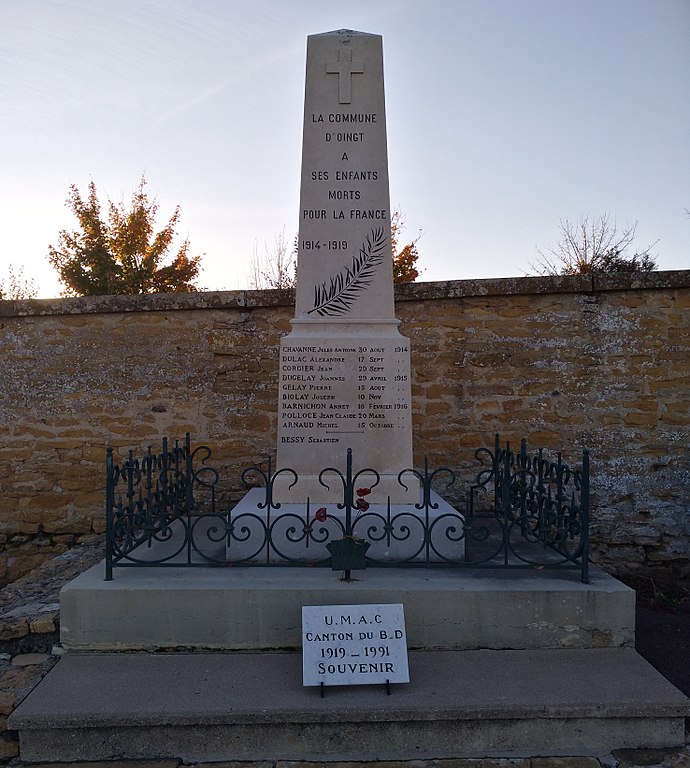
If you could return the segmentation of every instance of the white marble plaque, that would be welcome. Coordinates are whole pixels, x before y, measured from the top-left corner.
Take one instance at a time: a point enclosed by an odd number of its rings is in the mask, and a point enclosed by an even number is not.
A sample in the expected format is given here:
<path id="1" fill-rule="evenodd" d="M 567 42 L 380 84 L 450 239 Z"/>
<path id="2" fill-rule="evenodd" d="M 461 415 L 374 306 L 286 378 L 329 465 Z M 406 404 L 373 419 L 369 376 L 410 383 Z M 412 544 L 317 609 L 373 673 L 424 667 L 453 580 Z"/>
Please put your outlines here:
<path id="1" fill-rule="evenodd" d="M 302 606 L 303 686 L 380 684 L 409 682 L 409 670 L 403 604 L 389 604 L 375 605 L 362 605 Z"/>

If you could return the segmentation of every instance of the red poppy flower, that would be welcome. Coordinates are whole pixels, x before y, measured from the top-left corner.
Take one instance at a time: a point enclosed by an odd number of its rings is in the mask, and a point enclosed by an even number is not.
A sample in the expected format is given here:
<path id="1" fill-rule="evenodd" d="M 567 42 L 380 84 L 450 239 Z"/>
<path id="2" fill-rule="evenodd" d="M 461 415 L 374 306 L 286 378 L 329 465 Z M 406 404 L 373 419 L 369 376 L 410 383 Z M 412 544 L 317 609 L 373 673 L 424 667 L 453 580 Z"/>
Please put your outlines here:
<path id="1" fill-rule="evenodd" d="M 362 498 L 358 498 L 355 504 L 356 508 L 362 512 L 366 512 L 369 508 L 369 503 L 365 500 Z"/>
<path id="2" fill-rule="evenodd" d="M 325 522 L 328 516 L 327 508 L 323 507 L 317 510 L 315 514 L 315 518 L 320 522 Z"/>
<path id="3" fill-rule="evenodd" d="M 370 494 L 372 489 L 368 488 L 361 488 L 356 490 L 356 492 L 359 497 L 363 497 Z"/>

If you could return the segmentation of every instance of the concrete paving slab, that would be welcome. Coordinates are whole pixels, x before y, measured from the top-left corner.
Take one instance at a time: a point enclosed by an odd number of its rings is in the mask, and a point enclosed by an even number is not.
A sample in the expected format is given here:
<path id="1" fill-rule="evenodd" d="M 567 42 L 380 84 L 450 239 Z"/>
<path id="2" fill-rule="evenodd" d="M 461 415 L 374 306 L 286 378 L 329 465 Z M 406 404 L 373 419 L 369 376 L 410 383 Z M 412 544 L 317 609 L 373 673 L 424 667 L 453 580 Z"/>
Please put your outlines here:
<path id="1" fill-rule="evenodd" d="M 574 649 L 539 651 L 431 651 L 410 653 L 411 684 L 394 686 L 390 697 L 382 687 L 330 688 L 321 699 L 318 690 L 301 686 L 301 655 L 288 653 L 180 654 L 67 654 L 10 718 L 9 727 L 20 730 L 22 759 L 37 761 L 178 757 L 189 761 L 219 759 L 400 759 L 535 755 L 535 745 L 544 755 L 603 754 L 617 748 L 682 746 L 684 717 L 690 714 L 690 701 L 631 649 Z"/>
<path id="2" fill-rule="evenodd" d="M 635 592 L 598 569 L 592 569 L 591 584 L 582 584 L 574 573 L 550 571 L 373 568 L 357 573 L 357 581 L 343 582 L 339 574 L 322 568 L 116 568 L 114 581 L 104 582 L 104 566 L 98 564 L 65 586 L 61 593 L 61 643 L 69 650 L 131 650 L 171 648 L 224 649 L 293 649 L 301 647 L 301 606 L 315 605 L 404 603 L 409 648 L 488 649 L 620 647 L 634 645 Z"/>

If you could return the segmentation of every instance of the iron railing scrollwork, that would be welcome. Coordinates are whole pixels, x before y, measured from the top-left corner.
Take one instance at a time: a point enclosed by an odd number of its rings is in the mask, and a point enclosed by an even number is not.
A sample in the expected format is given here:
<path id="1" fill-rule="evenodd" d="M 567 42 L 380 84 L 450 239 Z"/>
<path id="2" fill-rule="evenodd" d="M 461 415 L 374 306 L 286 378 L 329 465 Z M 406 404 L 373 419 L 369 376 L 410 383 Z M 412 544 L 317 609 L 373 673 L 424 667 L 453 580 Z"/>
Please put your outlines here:
<path id="1" fill-rule="evenodd" d="M 575 470 L 562 461 L 562 453 L 558 451 L 555 462 L 548 459 L 542 447 L 532 456 L 528 454 L 526 440 L 522 439 L 519 451 L 513 451 L 508 443 L 503 449 L 496 434 L 493 452 L 485 448 L 476 450 L 475 457 L 486 466 L 477 475 L 475 484 L 471 486 L 468 504 L 468 520 L 473 527 L 484 530 L 492 516 L 501 524 L 501 548 L 489 557 L 502 557 L 504 565 L 509 565 L 509 559 L 535 567 L 551 567 L 579 562 L 582 582 L 588 581 L 590 492 L 589 487 L 589 452 L 585 449 L 582 454 L 581 466 Z M 493 510 L 484 513 L 476 508 L 479 492 L 488 488 L 493 490 Z M 517 541 L 511 534 L 516 531 L 520 537 Z"/>
<path id="2" fill-rule="evenodd" d="M 112 579 L 114 567 L 177 566 L 330 566 L 332 543 L 345 539 L 366 543 L 366 567 L 407 566 L 497 568 L 578 568 L 582 581 L 588 581 L 589 533 L 589 454 L 584 450 L 581 465 L 575 469 L 564 463 L 560 452 L 553 461 L 542 448 L 531 456 L 523 439 L 518 452 L 501 445 L 497 434 L 493 447 L 475 450 L 475 457 L 481 467 L 463 494 L 454 471 L 446 467 L 431 470 L 425 458 L 423 469 L 406 468 L 396 476 L 400 487 L 420 500 L 412 504 L 370 502 L 381 478 L 374 468 L 353 469 L 355 457 L 347 450 L 344 471 L 330 466 L 318 473 L 319 482 L 332 497 L 337 492 L 338 501 L 315 509 L 309 498 L 299 505 L 276 500 L 276 485 L 293 487 L 300 478 L 291 468 L 274 469 L 270 458 L 265 469 L 255 466 L 242 471 L 241 480 L 248 492 L 240 502 L 223 512 L 217 502 L 220 473 L 208 464 L 212 453 L 206 445 L 192 449 L 189 434 L 182 443 L 163 440 L 161 451 L 136 458 L 132 451 L 119 465 L 108 448 L 106 462 L 106 579 Z M 461 498 L 452 506 L 446 497 Z"/>

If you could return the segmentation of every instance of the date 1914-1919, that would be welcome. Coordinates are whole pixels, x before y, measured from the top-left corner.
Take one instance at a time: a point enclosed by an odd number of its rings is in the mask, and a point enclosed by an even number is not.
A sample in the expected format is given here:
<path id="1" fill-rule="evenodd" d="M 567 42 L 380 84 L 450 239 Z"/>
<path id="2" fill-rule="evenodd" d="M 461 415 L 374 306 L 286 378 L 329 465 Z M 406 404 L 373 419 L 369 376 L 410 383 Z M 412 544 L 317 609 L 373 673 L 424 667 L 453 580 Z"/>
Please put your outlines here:
<path id="1" fill-rule="evenodd" d="M 301 248 L 304 250 L 318 250 L 322 249 L 331 250 L 347 250 L 348 246 L 347 240 L 328 240 L 324 241 L 316 240 L 301 240 Z"/>

